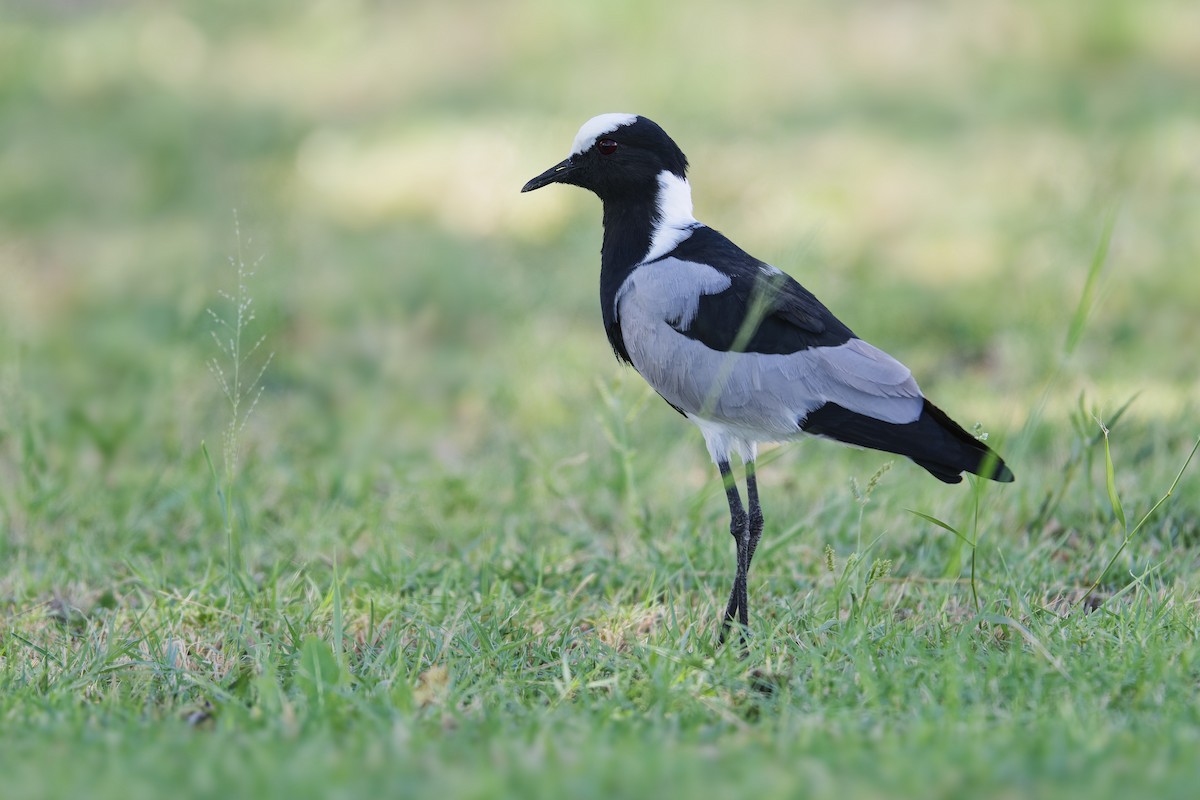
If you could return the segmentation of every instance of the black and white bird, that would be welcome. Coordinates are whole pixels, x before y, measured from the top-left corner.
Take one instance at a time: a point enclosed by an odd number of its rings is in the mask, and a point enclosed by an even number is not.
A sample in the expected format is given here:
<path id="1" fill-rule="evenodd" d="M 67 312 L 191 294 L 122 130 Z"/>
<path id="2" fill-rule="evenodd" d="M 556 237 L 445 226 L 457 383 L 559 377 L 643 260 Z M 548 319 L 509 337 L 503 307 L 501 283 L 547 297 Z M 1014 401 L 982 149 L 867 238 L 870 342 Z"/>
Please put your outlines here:
<path id="1" fill-rule="evenodd" d="M 584 123 L 567 158 L 525 184 L 523 193 L 557 182 L 592 190 L 603 203 L 600 291 L 604 327 L 616 357 L 632 365 L 669 404 L 699 428 L 724 483 L 737 552 L 737 572 L 721 627 L 722 641 L 732 620 L 748 627 L 747 574 L 764 525 L 754 472 L 758 443 L 792 440 L 808 434 L 905 456 L 945 483 L 960 483 L 964 470 L 996 481 L 1011 482 L 1014 476 L 1001 458 L 925 398 L 906 366 L 858 337 L 794 278 L 746 253 L 729 239 L 694 218 L 685 155 L 660 126 L 642 115 L 605 113 Z M 744 463 L 748 510 L 743 506 L 729 462 L 735 452 Z"/>

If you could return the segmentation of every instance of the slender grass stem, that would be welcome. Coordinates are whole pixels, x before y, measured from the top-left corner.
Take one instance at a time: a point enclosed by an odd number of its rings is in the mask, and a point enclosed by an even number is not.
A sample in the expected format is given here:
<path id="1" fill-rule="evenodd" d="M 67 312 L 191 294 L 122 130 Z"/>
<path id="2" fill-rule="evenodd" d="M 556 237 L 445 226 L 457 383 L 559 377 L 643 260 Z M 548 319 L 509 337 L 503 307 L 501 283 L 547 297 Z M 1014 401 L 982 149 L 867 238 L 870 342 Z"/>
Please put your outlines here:
<path id="1" fill-rule="evenodd" d="M 234 503 L 238 482 L 242 436 L 264 390 L 262 379 L 274 355 L 270 352 L 257 364 L 251 363 L 265 341 L 265 336 L 260 336 L 247 346 L 249 331 L 257 316 L 248 284 L 262 258 L 248 265 L 245 257 L 239 217 L 235 209 L 233 216 L 237 255 L 228 259 L 235 272 L 236 286 L 232 294 L 222 290 L 217 293 L 233 307 L 230 316 L 224 316 L 211 308 L 206 309 L 215 326 L 211 333 L 220 355 L 209 359 L 208 366 L 225 399 L 229 414 L 222 436 L 223 474 L 218 476 L 206 446 L 202 444 L 204 455 L 217 486 L 217 495 L 221 506 L 226 543 L 227 599 L 231 602 L 235 586 L 241 585 L 243 589 L 240 533 Z"/>
<path id="2" fill-rule="evenodd" d="M 1112 568 L 1116 561 L 1144 526 L 1167 500 L 1171 497 L 1200 447 L 1200 437 L 1195 443 L 1167 491 L 1161 496 L 1130 531 L 1125 524 L 1125 516 L 1119 502 L 1115 488 L 1114 470 L 1108 443 L 1108 430 L 1101 425 L 1104 431 L 1106 467 L 1106 482 L 1110 499 L 1115 513 L 1122 525 L 1125 533 L 1121 543 L 1097 578 L 1073 605 L 1073 609 L 1078 608 L 1091 596 Z"/>

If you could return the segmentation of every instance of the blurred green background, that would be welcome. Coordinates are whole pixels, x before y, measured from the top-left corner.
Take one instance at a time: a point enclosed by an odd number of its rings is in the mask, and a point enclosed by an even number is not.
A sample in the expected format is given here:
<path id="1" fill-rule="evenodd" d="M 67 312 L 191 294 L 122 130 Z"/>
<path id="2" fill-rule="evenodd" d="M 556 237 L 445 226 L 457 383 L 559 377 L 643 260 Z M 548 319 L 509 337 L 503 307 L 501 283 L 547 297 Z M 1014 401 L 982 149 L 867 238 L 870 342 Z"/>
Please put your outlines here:
<path id="1" fill-rule="evenodd" d="M 247 260 L 263 259 L 253 282 L 262 328 L 276 354 L 264 407 L 307 405 L 300 428 L 272 438 L 272 447 L 340 442 L 352 417 L 366 446 L 423 453 L 434 467 L 467 457 L 500 431 L 541 439 L 544 425 L 571 432 L 594 397 L 593 378 L 617 373 L 597 324 L 598 203 L 577 191 L 516 195 L 523 180 L 563 156 L 579 123 L 598 112 L 629 109 L 660 121 L 690 154 L 697 215 L 798 277 L 863 334 L 907 359 L 928 388 L 1002 432 L 1019 430 L 1053 366 L 1109 213 L 1117 213 L 1112 248 L 1085 343 L 1052 403 L 1074 404 L 1076 381 L 1106 404 L 1140 390 L 1134 413 L 1179 415 L 1197 389 L 1198 272 L 1200 10 L 1182 2 L 777 4 L 477 2 L 129 3 L 11 3 L 0 33 L 0 230 L 3 276 L 0 310 L 5 363 L 21 365 L 8 387 L 35 399 L 46 415 L 76 414 L 108 430 L 125 422 L 167 426 L 180 455 L 195 449 L 213 407 L 207 309 L 227 282 L 236 208 Z"/>
<path id="2" fill-rule="evenodd" d="M 535 552 L 641 559 L 654 537 L 720 571 L 728 564 L 718 488 L 700 437 L 612 357 L 598 318 L 600 208 L 594 197 L 568 188 L 519 195 L 523 182 L 565 156 L 577 127 L 598 112 L 639 112 L 661 123 L 689 155 L 696 216 L 800 279 L 861 335 L 909 363 L 928 394 L 969 428 L 978 420 L 998 441 L 1020 479 L 996 511 L 1013 538 L 1050 531 L 1091 531 L 1109 511 L 1101 472 L 1091 468 L 1079 496 L 1044 512 L 1093 412 L 1105 420 L 1133 397 L 1115 445 L 1121 494 L 1141 510 L 1163 492 L 1195 437 L 1200 364 L 1200 3 L 1165 0 L 918 2 L 417 2 L 113 2 L 6 0 L 0 25 L 0 612 L 30 640 L 51 636 L 67 608 L 131 610 L 147 585 L 163 596 L 213 584 L 227 542 L 201 442 L 218 462 L 229 410 L 208 365 L 219 353 L 213 314 L 229 318 L 238 260 L 252 268 L 250 342 L 265 337 L 252 368 L 272 353 L 255 410 L 239 438 L 238 517 L 250 572 L 350 559 L 360 585 L 355 614 L 405 600 L 393 590 L 442 574 L 438 553 Z M 779 528 L 803 520 L 805 542 L 788 539 L 775 554 L 779 595 L 819 568 L 821 544 L 854 542 L 847 478 L 865 481 L 884 459 L 812 441 L 783 450 L 761 474 Z M 961 500 L 899 463 L 879 489 L 900 573 L 904 546 L 926 542 L 901 507 L 959 511 Z M 1194 482 L 1161 545 L 1196 544 Z M 1097 257 L 1102 257 L 1077 347 L 1067 337 Z M 1085 585 L 1097 566 L 1066 563 L 1060 585 Z M 1050 597 L 1062 587 L 1049 577 L 1030 591 Z M 701 581 L 716 599 L 723 576 Z"/>

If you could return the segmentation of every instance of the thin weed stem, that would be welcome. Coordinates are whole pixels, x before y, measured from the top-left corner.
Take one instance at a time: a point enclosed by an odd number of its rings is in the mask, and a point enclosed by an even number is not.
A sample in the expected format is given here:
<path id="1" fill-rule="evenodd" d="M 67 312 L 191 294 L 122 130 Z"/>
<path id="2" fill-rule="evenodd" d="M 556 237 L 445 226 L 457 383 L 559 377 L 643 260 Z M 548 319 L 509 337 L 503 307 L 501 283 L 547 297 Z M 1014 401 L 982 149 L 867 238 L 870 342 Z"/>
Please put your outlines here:
<path id="1" fill-rule="evenodd" d="M 241 546 L 233 504 L 239 475 L 241 442 L 247 425 L 263 393 L 262 379 L 275 353 L 269 353 L 257 364 L 253 363 L 266 338 L 262 334 L 250 344 L 249 330 L 256 317 L 249 282 L 262 260 L 261 256 L 248 266 L 245 258 L 239 217 L 235 209 L 233 213 L 236 247 L 236 255 L 228 259 L 236 274 L 236 288 L 232 294 L 223 290 L 218 291 L 219 296 L 233 306 L 227 317 L 210 308 L 206 309 L 214 325 L 211 334 L 219 353 L 208 360 L 207 365 L 223 395 L 229 414 L 222 436 L 223 474 L 218 475 L 206 445 L 202 442 L 202 450 L 217 487 L 217 496 L 222 512 L 227 551 L 228 590 L 231 601 L 234 586 L 241 583 Z"/>
<path id="2" fill-rule="evenodd" d="M 1115 482 L 1115 472 L 1109 447 L 1109 430 L 1100 422 L 1105 444 L 1106 476 L 1106 486 L 1115 516 L 1122 526 L 1124 533 L 1123 540 L 1098 577 L 1072 606 L 1072 610 L 1076 609 L 1085 602 L 1097 588 L 1112 568 L 1116 561 L 1143 527 L 1164 503 L 1171 497 L 1200 447 L 1200 438 L 1198 438 L 1169 488 L 1154 504 L 1131 530 L 1127 527 L 1125 514 L 1116 491 Z"/>

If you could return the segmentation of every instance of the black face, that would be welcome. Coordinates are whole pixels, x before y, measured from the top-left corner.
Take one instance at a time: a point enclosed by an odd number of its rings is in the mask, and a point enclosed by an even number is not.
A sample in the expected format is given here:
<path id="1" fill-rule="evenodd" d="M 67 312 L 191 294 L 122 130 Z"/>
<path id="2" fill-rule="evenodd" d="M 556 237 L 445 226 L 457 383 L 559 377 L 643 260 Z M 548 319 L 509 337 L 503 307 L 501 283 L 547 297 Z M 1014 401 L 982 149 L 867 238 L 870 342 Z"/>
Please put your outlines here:
<path id="1" fill-rule="evenodd" d="M 682 178 L 686 177 L 687 161 L 681 150 L 657 124 L 643 117 L 637 117 L 636 121 L 601 134 L 587 150 L 573 155 L 530 181 L 522 188 L 523 193 L 553 183 L 567 183 L 591 190 L 604 201 L 654 196 L 657 191 L 657 176 L 666 169 Z"/>

